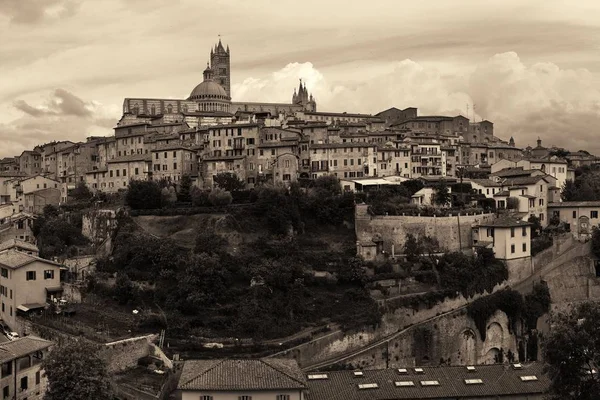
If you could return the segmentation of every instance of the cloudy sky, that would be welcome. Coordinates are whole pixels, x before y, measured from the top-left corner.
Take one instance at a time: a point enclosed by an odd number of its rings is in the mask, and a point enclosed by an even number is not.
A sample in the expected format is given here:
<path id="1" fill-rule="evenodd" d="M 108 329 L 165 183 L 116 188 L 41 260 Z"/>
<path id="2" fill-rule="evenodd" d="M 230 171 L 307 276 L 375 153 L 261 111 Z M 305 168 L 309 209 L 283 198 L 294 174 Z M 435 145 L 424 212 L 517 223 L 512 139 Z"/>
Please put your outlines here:
<path id="1" fill-rule="evenodd" d="M 303 78 L 317 100 L 319 110 L 375 113 L 390 107 L 419 107 L 419 114 L 463 114 L 473 119 L 493 120 L 497 136 L 507 139 L 512 135 L 520 147 L 533 144 L 539 135 L 546 145 L 564 146 L 573 150 L 584 149 L 600 153 L 599 129 L 600 125 L 600 2 L 593 0 L 566 1 L 549 0 L 430 0 L 426 1 L 374 0 L 369 2 L 352 0 L 252 0 L 0 0 L 0 156 L 18 155 L 23 150 L 54 139 L 84 140 L 90 135 L 109 135 L 120 116 L 124 97 L 185 98 L 201 79 L 211 46 L 221 37 L 232 53 L 233 100 L 262 101 L 289 101 L 299 78 Z"/>

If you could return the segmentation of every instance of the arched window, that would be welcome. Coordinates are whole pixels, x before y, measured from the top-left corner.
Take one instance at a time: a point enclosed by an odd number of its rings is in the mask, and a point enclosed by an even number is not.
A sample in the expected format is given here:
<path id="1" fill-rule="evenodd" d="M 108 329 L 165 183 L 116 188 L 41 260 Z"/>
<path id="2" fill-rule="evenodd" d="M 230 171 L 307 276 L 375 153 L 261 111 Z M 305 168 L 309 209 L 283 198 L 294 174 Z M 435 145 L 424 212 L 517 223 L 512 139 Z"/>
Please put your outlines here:
<path id="1" fill-rule="evenodd" d="M 171 112 L 172 114 L 173 108 L 171 104 L 168 104 L 167 108 L 167 112 L 170 114 Z"/>

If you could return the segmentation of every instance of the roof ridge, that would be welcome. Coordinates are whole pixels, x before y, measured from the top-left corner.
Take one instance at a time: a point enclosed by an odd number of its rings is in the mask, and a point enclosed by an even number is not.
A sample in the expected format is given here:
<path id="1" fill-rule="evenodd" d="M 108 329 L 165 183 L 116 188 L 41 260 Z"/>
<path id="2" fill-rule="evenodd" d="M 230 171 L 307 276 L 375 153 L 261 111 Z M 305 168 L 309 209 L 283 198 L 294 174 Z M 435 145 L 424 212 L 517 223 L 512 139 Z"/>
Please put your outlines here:
<path id="1" fill-rule="evenodd" d="M 226 359 L 219 359 L 218 362 L 217 362 L 209 368 L 196 375 L 184 383 L 179 386 L 183 386 L 186 385 L 190 383 L 194 380 L 212 370 L 226 361 Z M 218 360 L 213 360 L 216 361 Z"/>
<path id="2" fill-rule="evenodd" d="M 259 359 L 260 362 L 268 366 L 276 371 L 281 373 L 293 380 L 301 384 L 306 387 L 307 386 L 306 382 L 303 382 L 294 377 L 290 375 L 286 372 L 276 368 L 268 363 L 269 362 L 266 362 L 264 358 Z M 275 359 L 268 359 L 271 360 L 277 360 Z"/>

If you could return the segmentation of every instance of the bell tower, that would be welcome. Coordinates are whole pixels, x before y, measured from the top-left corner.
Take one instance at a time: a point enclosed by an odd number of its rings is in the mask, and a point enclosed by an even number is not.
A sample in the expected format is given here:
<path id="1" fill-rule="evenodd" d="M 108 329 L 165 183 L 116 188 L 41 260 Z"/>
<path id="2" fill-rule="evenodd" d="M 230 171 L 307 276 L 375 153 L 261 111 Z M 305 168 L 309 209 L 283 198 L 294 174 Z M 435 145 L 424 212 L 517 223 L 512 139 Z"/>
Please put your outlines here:
<path id="1" fill-rule="evenodd" d="M 220 37 L 218 43 L 212 50 L 211 48 L 210 61 L 213 81 L 217 82 L 225 89 L 227 96 L 231 97 L 230 88 L 231 81 L 230 74 L 230 55 L 229 46 L 225 49 L 222 44 Z"/>

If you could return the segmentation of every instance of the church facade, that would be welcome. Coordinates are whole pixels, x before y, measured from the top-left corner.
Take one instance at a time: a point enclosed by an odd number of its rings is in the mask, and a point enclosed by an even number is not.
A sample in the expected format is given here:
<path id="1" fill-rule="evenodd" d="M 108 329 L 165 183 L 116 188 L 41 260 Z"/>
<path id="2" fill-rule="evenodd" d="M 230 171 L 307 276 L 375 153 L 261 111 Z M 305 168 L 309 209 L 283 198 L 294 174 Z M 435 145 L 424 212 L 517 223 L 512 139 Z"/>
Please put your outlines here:
<path id="1" fill-rule="evenodd" d="M 226 124 L 237 112 L 262 113 L 269 113 L 273 116 L 282 115 L 293 115 L 298 112 L 316 112 L 316 101 L 306 88 L 305 84 L 301 81 L 298 90 L 294 90 L 291 103 L 234 102 L 231 101 L 231 63 L 229 45 L 226 49 L 220 40 L 210 52 L 210 62 L 204 71 L 202 82 L 195 87 L 186 99 L 134 98 L 125 98 L 123 105 L 123 115 L 118 125 L 133 124 L 151 118 L 162 116 L 167 120 L 172 120 L 176 122 L 198 119 L 200 124 L 203 119 L 198 117 L 206 117 L 212 120 L 222 120 Z"/>

